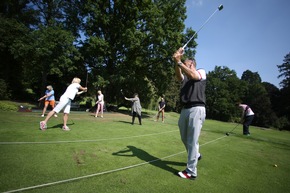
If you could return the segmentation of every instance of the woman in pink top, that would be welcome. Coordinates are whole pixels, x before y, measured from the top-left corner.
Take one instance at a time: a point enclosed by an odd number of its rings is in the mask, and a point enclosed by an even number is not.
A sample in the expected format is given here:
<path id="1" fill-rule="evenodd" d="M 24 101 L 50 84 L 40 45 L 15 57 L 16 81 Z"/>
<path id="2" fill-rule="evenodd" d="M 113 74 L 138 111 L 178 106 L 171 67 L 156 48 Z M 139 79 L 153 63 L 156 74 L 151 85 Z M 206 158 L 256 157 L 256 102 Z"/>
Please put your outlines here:
<path id="1" fill-rule="evenodd" d="M 254 113 L 251 108 L 248 105 L 244 104 L 240 104 L 239 102 L 238 106 L 242 109 L 242 116 L 241 121 L 243 124 L 243 134 L 248 136 L 250 135 L 249 128 L 249 127 L 252 122 L 254 118 Z"/>
<path id="2" fill-rule="evenodd" d="M 97 100 L 98 99 L 96 103 L 97 107 L 97 108 L 96 112 L 95 117 L 98 117 L 98 112 L 101 112 L 101 118 L 103 118 L 103 114 L 104 102 L 104 96 L 100 90 L 98 92 Z"/>

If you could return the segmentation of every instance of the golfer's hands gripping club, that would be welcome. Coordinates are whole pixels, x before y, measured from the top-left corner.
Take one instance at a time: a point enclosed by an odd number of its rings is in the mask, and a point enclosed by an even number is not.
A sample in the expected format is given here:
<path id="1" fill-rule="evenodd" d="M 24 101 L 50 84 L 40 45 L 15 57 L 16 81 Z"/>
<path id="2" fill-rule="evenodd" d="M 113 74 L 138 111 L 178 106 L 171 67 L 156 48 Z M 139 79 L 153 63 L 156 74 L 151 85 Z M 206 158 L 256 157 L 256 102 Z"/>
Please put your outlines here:
<path id="1" fill-rule="evenodd" d="M 84 90 L 77 92 L 77 95 L 79 95 L 85 92 L 87 92 L 87 87 L 85 87 Z"/>
<path id="2" fill-rule="evenodd" d="M 173 54 L 173 58 L 176 63 L 181 62 L 181 59 L 184 53 L 184 49 L 182 47 L 180 48 Z"/>

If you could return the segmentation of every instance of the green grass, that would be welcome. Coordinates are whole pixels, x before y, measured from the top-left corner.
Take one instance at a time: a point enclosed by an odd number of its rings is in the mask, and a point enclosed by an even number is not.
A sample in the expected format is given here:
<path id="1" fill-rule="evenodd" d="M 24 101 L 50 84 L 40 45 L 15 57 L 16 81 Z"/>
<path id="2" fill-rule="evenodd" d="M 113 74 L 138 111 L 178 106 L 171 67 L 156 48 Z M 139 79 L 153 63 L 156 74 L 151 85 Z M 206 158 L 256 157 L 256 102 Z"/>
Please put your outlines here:
<path id="1" fill-rule="evenodd" d="M 60 113 L 58 118 L 52 117 L 48 124 L 48 130 L 43 132 L 39 130 L 40 113 L 0 112 L 0 193 L 29 187 L 25 192 L 34 193 L 68 192 L 72 193 L 119 192 L 129 193 L 144 192 L 170 192 L 174 193 L 203 192 L 211 193 L 258 192 L 268 193 L 277 192 L 290 192 L 290 185 L 289 181 L 290 173 L 290 133 L 254 127 L 250 127 L 251 137 L 241 135 L 241 125 L 236 128 L 235 133 L 227 137 L 225 133 L 233 128 L 235 124 L 206 120 L 200 138 L 200 148 L 203 158 L 198 164 L 198 178 L 194 181 L 177 178 L 174 173 L 185 168 L 186 154 L 180 139 L 177 123 L 179 115 L 175 113 L 166 113 L 165 123 L 154 122 L 152 117 L 155 112 L 147 111 L 144 115 L 142 126 L 130 124 L 132 118 L 126 113 L 105 113 L 103 119 L 93 117 L 91 113 L 79 112 L 72 112 L 69 119 L 71 131 L 67 132 L 61 130 L 62 117 Z M 275 163 L 279 167 L 274 167 Z"/>

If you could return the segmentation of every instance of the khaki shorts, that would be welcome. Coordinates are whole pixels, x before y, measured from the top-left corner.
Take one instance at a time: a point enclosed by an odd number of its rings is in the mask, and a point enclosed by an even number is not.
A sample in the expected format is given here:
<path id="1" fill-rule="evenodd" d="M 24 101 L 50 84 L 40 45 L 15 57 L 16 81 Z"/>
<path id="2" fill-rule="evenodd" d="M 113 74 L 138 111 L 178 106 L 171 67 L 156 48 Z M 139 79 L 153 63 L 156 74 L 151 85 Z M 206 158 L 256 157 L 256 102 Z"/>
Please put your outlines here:
<path id="1" fill-rule="evenodd" d="M 67 98 L 62 96 L 60 99 L 59 103 L 56 106 L 53 110 L 54 112 L 59 113 L 62 109 L 63 111 L 63 112 L 68 114 L 70 113 L 71 103 L 71 99 Z"/>

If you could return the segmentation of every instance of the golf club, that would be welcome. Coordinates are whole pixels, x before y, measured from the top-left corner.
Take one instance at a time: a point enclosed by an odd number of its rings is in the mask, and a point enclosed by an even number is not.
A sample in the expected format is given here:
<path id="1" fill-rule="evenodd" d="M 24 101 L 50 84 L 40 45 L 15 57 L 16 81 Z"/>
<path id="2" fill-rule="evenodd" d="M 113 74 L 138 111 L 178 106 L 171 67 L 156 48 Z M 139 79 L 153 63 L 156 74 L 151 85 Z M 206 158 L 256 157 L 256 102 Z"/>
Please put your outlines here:
<path id="1" fill-rule="evenodd" d="M 87 70 L 86 79 L 86 83 L 85 87 L 87 87 L 88 81 L 88 72 Z"/>
<path id="2" fill-rule="evenodd" d="M 198 30 L 198 32 L 197 30 L 194 34 L 186 43 L 182 48 L 184 49 L 187 45 L 195 36 L 204 26 L 213 16 L 217 11 L 221 11 L 223 9 L 223 5 L 222 4 L 218 6 L 218 7 L 213 13 L 206 21 Z"/>
<path id="3" fill-rule="evenodd" d="M 226 133 L 227 136 L 229 136 L 229 134 L 233 132 L 237 127 L 237 126 L 241 124 L 239 122 L 231 131 Z"/>
<path id="4" fill-rule="evenodd" d="M 157 111 L 157 112 L 153 118 L 157 119 L 157 118 L 159 111 Z"/>

